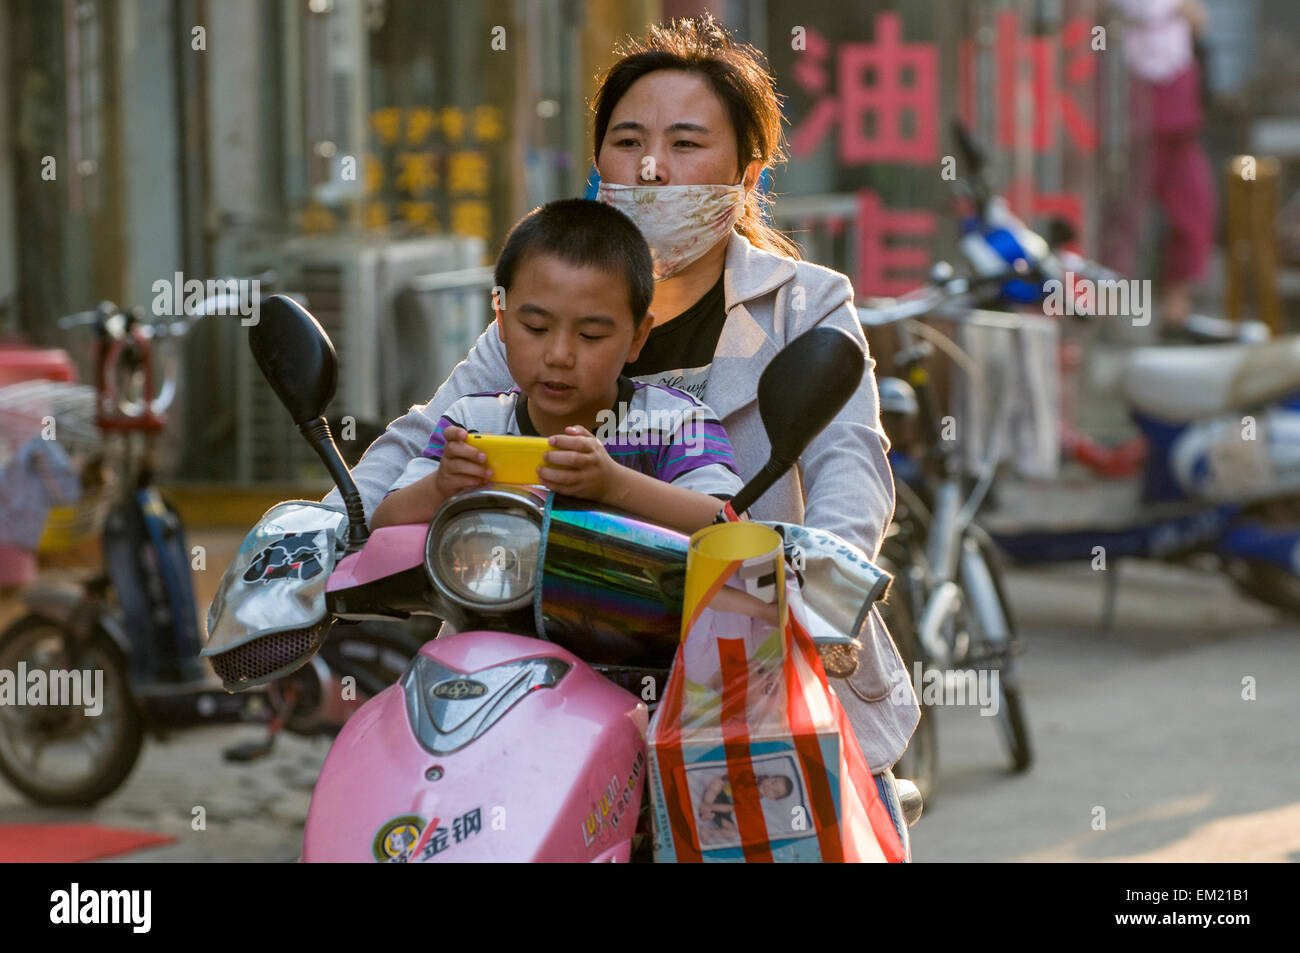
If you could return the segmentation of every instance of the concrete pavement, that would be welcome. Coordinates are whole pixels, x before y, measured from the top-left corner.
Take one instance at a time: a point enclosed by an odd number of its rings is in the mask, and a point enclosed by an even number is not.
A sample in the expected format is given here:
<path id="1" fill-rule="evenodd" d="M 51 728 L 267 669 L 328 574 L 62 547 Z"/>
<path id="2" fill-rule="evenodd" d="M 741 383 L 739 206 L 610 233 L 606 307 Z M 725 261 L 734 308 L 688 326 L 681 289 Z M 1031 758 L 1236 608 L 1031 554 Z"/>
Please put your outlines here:
<path id="1" fill-rule="evenodd" d="M 1101 604 L 1101 579 L 1087 567 L 1012 572 L 1009 590 L 1028 649 L 1022 660 L 1023 686 L 1038 761 L 1026 775 L 1011 776 L 994 721 L 972 709 L 939 711 L 940 782 L 934 801 L 912 834 L 916 861 L 1227 861 L 1300 860 L 1300 624 L 1236 594 L 1229 583 L 1211 574 L 1151 564 L 1124 563 L 1116 633 L 1106 637 L 1095 627 Z M 1254 678 L 1255 701 L 1243 700 L 1243 678 Z"/>
<path id="2" fill-rule="evenodd" d="M 305 739 L 282 734 L 272 755 L 252 764 L 224 763 L 221 751 L 233 743 L 262 739 L 265 729 L 255 725 L 210 727 L 178 734 L 161 743 L 147 736 L 141 756 L 127 782 L 114 794 L 90 810 L 56 810 L 31 806 L 9 785 L 0 779 L 0 823 L 87 822 L 147 830 L 177 837 L 178 843 L 114 858 L 123 861 L 293 861 L 298 855 L 311 791 L 329 748 L 329 739 Z M 245 530 L 225 529 L 189 530 L 189 544 L 204 546 L 206 568 L 193 574 L 197 607 L 203 618 L 225 568 L 237 551 Z M 22 610 L 12 599 L 0 606 L 0 625 L 8 624 Z M 65 573 L 55 568 L 42 574 L 45 579 L 58 579 Z M 202 808 L 203 827 L 198 830 L 196 808 Z"/>

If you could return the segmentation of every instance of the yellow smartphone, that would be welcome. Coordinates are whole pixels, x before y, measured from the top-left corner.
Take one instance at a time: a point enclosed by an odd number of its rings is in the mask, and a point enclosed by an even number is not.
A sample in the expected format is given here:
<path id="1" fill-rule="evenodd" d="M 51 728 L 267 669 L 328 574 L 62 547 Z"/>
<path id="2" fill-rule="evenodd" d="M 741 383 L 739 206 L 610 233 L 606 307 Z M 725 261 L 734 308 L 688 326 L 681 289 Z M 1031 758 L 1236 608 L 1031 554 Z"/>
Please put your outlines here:
<path id="1" fill-rule="evenodd" d="M 484 452 L 487 457 L 486 467 L 493 471 L 492 482 L 524 485 L 541 483 L 535 470 L 544 464 L 543 456 L 551 448 L 546 437 L 529 437 L 470 433 L 467 440 L 471 446 Z"/>

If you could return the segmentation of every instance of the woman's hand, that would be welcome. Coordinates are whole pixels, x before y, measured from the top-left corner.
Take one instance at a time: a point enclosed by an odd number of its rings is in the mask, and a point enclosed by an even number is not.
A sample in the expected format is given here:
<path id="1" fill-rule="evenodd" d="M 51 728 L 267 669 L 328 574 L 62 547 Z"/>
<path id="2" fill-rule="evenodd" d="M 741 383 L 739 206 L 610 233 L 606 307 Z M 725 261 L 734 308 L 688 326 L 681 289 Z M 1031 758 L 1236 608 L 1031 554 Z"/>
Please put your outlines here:
<path id="1" fill-rule="evenodd" d="M 462 427 L 449 427 L 444 432 L 445 445 L 440 463 L 435 475 L 435 484 L 442 501 L 463 490 L 483 485 L 490 481 L 493 472 L 486 467 L 486 453 L 467 444 L 468 432 Z"/>
<path id="2" fill-rule="evenodd" d="M 598 502 L 609 502 L 615 493 L 622 476 L 631 472 L 613 461 L 598 438 L 585 428 L 578 426 L 565 428 L 565 433 L 551 436 L 549 442 L 554 449 L 546 453 L 544 458 L 545 466 L 538 468 L 538 474 L 545 486 L 554 492 Z"/>

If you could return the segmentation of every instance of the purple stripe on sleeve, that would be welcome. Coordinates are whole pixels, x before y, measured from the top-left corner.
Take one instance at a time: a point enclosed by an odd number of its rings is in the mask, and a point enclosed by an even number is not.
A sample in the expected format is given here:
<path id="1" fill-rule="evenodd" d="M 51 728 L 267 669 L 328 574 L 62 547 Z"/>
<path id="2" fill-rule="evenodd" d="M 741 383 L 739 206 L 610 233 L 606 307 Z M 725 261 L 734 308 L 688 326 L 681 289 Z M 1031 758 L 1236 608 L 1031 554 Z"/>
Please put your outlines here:
<path id="1" fill-rule="evenodd" d="M 707 422 L 697 426 L 692 423 L 685 434 L 680 430 L 676 433 L 672 444 L 664 448 L 660 456 L 656 476 L 666 482 L 673 482 L 683 474 L 702 467 L 719 464 L 735 473 L 735 468 L 732 447 L 723 428 L 717 423 Z"/>
<path id="2" fill-rule="evenodd" d="M 459 423 L 444 415 L 440 417 L 426 447 L 421 456 L 437 460 L 441 460 L 446 441 L 444 435 L 445 430 L 449 427 L 465 427 Z"/>

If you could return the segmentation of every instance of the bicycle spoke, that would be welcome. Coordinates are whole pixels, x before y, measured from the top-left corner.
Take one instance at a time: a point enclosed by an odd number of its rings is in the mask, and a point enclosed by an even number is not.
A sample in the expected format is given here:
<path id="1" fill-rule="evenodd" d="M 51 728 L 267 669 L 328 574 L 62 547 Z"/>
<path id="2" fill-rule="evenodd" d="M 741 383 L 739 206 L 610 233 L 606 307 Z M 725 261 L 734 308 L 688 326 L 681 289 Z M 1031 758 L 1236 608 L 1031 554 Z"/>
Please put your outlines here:
<path id="1" fill-rule="evenodd" d="M 90 759 L 92 765 L 96 765 L 103 755 L 104 749 L 103 745 L 98 742 L 98 733 L 93 731 L 80 733 L 76 737 L 76 744 L 88 752 Z"/>
<path id="2" fill-rule="evenodd" d="M 33 737 L 28 744 L 29 754 L 29 758 L 24 759 L 30 768 L 33 774 L 38 773 L 40 760 L 48 743 L 48 739 L 43 736 L 38 734 Z"/>

